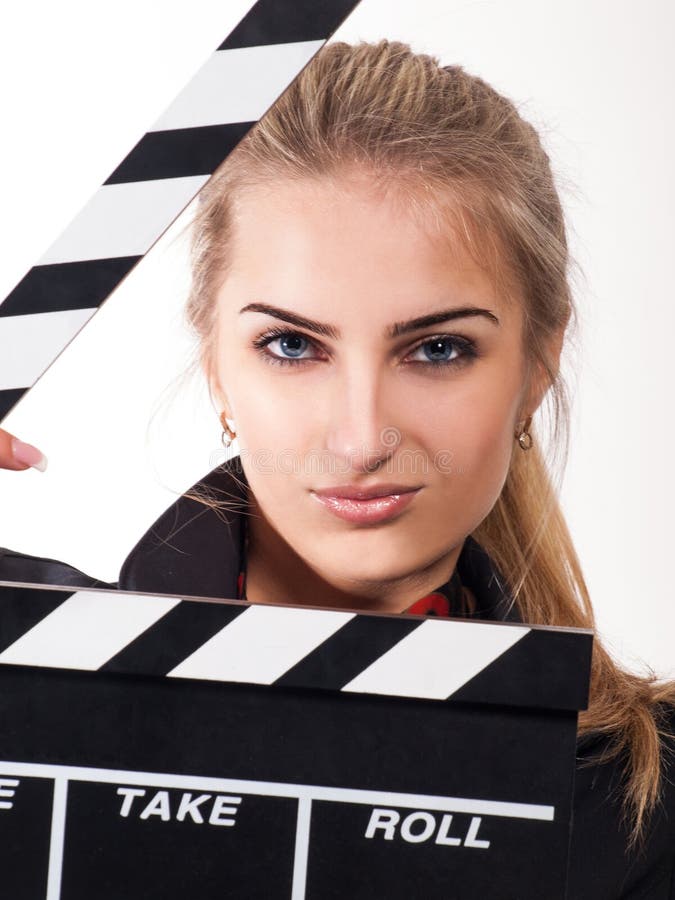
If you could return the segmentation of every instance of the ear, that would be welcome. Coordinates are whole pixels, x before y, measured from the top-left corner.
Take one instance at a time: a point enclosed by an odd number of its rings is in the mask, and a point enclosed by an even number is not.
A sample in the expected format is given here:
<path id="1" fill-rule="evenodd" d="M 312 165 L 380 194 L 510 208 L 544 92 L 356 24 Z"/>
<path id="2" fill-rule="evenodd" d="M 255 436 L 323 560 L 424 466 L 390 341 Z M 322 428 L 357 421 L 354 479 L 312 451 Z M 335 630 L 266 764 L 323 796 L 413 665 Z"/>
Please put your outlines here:
<path id="1" fill-rule="evenodd" d="M 220 386 L 212 382 L 209 389 L 211 398 L 215 409 L 216 409 L 219 417 L 224 413 L 224 416 L 228 419 L 233 420 L 232 408 L 226 393 L 220 387 Z"/>
<path id="2" fill-rule="evenodd" d="M 232 419 L 231 406 L 227 393 L 223 388 L 217 376 L 215 369 L 211 363 L 208 356 L 204 354 L 201 357 L 199 367 L 206 382 L 209 395 L 211 402 L 219 417 L 223 411 L 228 419 Z"/>
<path id="3" fill-rule="evenodd" d="M 545 348 L 550 374 L 542 363 L 538 360 L 531 362 L 528 378 L 528 384 L 522 408 L 522 419 L 534 414 L 541 404 L 552 383 L 552 377 L 556 378 L 560 367 L 560 361 L 564 338 L 565 329 L 563 328 L 549 338 Z"/>

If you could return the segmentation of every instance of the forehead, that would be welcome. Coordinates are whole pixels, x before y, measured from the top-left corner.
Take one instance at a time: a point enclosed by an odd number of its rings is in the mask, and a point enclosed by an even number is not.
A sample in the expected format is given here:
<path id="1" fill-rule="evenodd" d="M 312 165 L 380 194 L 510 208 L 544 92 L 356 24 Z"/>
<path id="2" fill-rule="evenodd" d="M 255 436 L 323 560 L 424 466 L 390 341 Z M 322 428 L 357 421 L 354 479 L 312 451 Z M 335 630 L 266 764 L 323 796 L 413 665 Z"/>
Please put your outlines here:
<path id="1" fill-rule="evenodd" d="M 495 279 L 494 246 L 469 231 L 450 195 L 439 200 L 439 195 L 427 196 L 419 189 L 406 189 L 389 180 L 373 179 L 359 170 L 338 176 L 312 179 L 285 179 L 249 186 L 234 198 L 227 281 L 231 288 L 260 294 L 262 299 L 307 312 L 323 312 L 334 320 L 339 312 L 389 320 L 430 311 L 440 303 L 462 305 L 472 302 L 491 305 L 501 318 L 508 315 L 511 304 Z"/>

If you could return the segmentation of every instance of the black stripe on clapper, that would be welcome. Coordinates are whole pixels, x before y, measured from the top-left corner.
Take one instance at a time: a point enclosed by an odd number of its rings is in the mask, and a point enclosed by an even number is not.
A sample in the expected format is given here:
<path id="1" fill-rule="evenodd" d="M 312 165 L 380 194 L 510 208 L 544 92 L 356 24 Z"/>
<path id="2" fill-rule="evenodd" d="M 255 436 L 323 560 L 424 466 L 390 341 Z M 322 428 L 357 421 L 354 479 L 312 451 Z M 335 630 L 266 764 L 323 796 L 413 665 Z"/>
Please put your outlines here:
<path id="1" fill-rule="evenodd" d="M 31 588 L 0 586 L 0 653 L 5 650 L 73 595 L 73 593 L 60 590 L 43 590 Z"/>
<path id="2" fill-rule="evenodd" d="M 58 263 L 33 267 L 16 286 L 0 306 L 0 316 L 12 316 L 94 308 L 100 305 L 142 257 L 138 256 L 127 256 L 92 260 Z"/>
<path id="3" fill-rule="evenodd" d="M 293 3 L 280 3 L 276 0 L 258 0 L 217 50 L 235 49 L 255 46 L 317 40 L 327 40 L 358 4 L 359 0 L 297 0 Z"/>
<path id="4" fill-rule="evenodd" d="M 280 686 L 318 688 L 340 690 L 365 669 L 422 624 L 423 616 L 419 621 L 372 616 L 358 616 L 352 619 L 273 683 Z"/>
<path id="5" fill-rule="evenodd" d="M 141 181 L 212 174 L 256 122 L 235 123 L 167 130 L 146 133 L 104 183 L 108 185 Z"/>
<path id="6" fill-rule="evenodd" d="M 450 696 L 454 702 L 487 702 L 501 704 L 576 710 L 585 709 L 588 703 L 588 675 L 593 636 L 552 630 L 532 630 L 459 689 Z M 570 661 L 576 659 L 577 665 L 570 667 Z"/>
<path id="7" fill-rule="evenodd" d="M 104 664 L 99 670 L 119 673 L 165 675 L 246 610 L 248 606 L 188 601 L 182 601 Z"/>
<path id="8" fill-rule="evenodd" d="M 19 401 L 22 396 L 27 392 L 28 387 L 16 389 L 0 390 L 0 421 L 6 416 Z"/>

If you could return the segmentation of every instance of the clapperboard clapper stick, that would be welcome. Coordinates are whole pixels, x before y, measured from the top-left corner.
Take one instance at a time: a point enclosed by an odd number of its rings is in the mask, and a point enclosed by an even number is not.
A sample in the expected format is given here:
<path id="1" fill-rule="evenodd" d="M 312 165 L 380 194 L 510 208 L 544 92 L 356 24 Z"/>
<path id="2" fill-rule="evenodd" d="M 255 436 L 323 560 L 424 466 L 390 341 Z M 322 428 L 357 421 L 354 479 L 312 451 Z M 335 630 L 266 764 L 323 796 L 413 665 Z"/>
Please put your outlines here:
<path id="1" fill-rule="evenodd" d="M 245 134 L 258 121 L 352 11 L 360 0 L 260 0 L 256 3 L 63 232 L 0 305 L 0 422 L 14 407 L 196 195 Z"/>
<path id="2" fill-rule="evenodd" d="M 4 895 L 16 900 L 116 900 L 236 898 L 278 900 L 442 900 L 562 900 L 564 896 L 575 763 L 577 714 L 587 703 L 592 637 L 590 631 L 400 615 L 372 614 L 101 591 L 73 591 L 3 584 L 0 588 L 0 860 Z"/>

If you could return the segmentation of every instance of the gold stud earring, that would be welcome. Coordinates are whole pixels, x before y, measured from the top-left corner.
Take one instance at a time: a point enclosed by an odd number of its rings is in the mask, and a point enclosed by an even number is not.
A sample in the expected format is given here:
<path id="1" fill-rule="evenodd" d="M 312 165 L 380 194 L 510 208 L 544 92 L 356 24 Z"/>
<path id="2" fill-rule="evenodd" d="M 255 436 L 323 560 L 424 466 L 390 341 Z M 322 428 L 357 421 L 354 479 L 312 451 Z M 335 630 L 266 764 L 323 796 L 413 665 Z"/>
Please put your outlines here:
<path id="1" fill-rule="evenodd" d="M 518 426 L 522 424 L 522 428 L 517 429 L 514 435 L 517 439 L 521 448 L 524 450 L 528 450 L 532 447 L 533 441 L 532 437 L 528 429 L 530 427 L 532 420 L 532 416 L 528 416 L 526 420 L 522 423 L 518 423 Z"/>
<path id="2" fill-rule="evenodd" d="M 236 437 L 236 431 L 231 429 L 227 422 L 227 418 L 226 411 L 222 411 L 219 417 L 220 422 L 223 428 L 223 431 L 221 437 L 221 442 L 225 448 L 229 448 L 232 442 Z"/>

